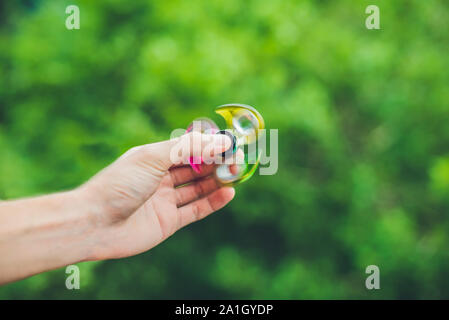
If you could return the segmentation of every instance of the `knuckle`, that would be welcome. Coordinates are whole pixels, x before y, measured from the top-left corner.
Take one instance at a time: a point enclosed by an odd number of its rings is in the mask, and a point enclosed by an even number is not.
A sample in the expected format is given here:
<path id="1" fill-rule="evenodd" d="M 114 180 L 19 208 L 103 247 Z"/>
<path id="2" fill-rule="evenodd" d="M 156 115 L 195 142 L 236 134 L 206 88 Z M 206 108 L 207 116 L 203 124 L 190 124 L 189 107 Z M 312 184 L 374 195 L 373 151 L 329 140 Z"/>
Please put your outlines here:
<path id="1" fill-rule="evenodd" d="M 204 184 L 203 186 L 203 181 L 200 181 L 202 182 L 198 182 L 195 186 L 195 189 L 196 193 L 200 196 L 204 194 L 205 193 Z"/>
<path id="2" fill-rule="evenodd" d="M 195 221 L 197 221 L 201 219 L 200 214 L 200 207 L 198 203 L 194 203 L 192 206 L 192 212 L 195 219 Z"/>

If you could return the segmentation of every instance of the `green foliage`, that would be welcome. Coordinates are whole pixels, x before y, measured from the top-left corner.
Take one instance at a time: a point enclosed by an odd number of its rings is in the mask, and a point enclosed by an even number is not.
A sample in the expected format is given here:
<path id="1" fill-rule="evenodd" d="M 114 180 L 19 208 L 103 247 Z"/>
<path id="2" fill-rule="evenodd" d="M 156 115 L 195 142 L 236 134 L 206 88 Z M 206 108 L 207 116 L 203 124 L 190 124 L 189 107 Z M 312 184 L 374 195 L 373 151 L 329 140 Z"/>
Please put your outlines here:
<path id="1" fill-rule="evenodd" d="M 0 298 L 300 298 L 449 298 L 449 58 L 449 7 L 446 0 L 347 1 L 239 0 L 218 1 L 186 0 L 162 1 L 90 0 L 56 1 L 2 1 L 0 13 L 0 198 L 9 199 L 75 188 L 132 146 L 167 139 L 174 128 L 184 128 L 193 118 L 212 115 L 214 107 L 231 101 L 254 105 L 264 117 L 268 128 L 279 128 L 279 172 L 272 176 L 255 176 L 237 189 L 236 199 L 226 208 L 203 221 L 182 230 L 161 245 L 144 254 L 120 260 L 81 264 L 81 291 L 66 290 L 64 268 L 1 287 Z M 381 31 L 365 29 L 365 6 L 377 3 L 381 11 Z M 69 31 L 65 28 L 65 6 L 77 3 L 81 11 L 81 29 Z M 371 264 L 380 266 L 382 290 L 365 290 L 365 267 Z"/>

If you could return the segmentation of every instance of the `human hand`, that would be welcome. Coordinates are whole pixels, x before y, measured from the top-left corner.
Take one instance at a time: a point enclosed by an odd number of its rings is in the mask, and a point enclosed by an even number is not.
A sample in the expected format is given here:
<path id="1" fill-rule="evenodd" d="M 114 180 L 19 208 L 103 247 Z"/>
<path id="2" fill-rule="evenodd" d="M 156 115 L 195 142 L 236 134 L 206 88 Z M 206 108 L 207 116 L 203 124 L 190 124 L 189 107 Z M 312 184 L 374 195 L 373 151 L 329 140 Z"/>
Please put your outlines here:
<path id="1" fill-rule="evenodd" d="M 227 150 L 232 143 L 226 135 L 211 135 L 194 132 L 175 139 L 132 148 L 112 164 L 103 170 L 78 189 L 81 199 L 86 199 L 89 210 L 88 219 L 93 235 L 94 243 L 87 260 L 95 260 L 126 257 L 146 251 L 160 243 L 182 227 L 201 219 L 225 206 L 234 197 L 235 191 L 230 187 L 221 187 L 211 175 L 214 169 L 215 164 L 201 164 L 201 173 L 197 173 L 188 165 L 183 165 L 190 156 L 206 152 L 210 158 Z M 172 149 L 182 147 L 184 151 L 181 157 L 173 157 Z"/>

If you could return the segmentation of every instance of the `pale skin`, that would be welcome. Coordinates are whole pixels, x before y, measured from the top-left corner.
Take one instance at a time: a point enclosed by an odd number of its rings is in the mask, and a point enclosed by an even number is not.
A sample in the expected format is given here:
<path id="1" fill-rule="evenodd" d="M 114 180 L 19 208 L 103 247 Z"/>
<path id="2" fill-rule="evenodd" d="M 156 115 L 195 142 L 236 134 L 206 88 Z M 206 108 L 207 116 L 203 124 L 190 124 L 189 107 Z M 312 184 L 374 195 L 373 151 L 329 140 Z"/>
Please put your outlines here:
<path id="1" fill-rule="evenodd" d="M 211 135 L 192 133 L 179 138 L 133 148 L 78 188 L 70 191 L 32 198 L 18 200 L 0 201 L 0 284 L 16 281 L 39 273 L 83 261 L 124 258 L 147 251 L 166 239 L 178 230 L 189 224 L 199 220 L 220 209 L 233 199 L 235 192 L 234 188 L 221 186 L 212 175 L 215 164 L 203 164 L 200 173 L 196 173 L 189 165 L 183 164 L 187 158 L 197 152 L 207 150 L 212 157 L 228 149 L 232 141 L 224 135 Z M 181 158 L 174 160 L 169 153 L 175 145 L 183 145 L 187 151 Z M 200 143 L 193 143 L 194 138 L 199 138 Z"/>

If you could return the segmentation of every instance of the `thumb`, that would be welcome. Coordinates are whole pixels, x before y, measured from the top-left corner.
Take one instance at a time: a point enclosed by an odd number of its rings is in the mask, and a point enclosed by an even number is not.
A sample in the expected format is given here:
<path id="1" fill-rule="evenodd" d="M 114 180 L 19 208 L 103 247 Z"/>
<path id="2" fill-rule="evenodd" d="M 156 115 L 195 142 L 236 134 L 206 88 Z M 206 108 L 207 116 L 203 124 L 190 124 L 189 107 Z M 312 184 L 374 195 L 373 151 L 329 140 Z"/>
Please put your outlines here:
<path id="1" fill-rule="evenodd" d="M 231 139 L 227 136 L 222 134 L 202 134 L 198 132 L 191 132 L 180 137 L 148 145 L 147 146 L 150 150 L 146 151 L 151 153 L 153 160 L 157 161 L 167 171 L 172 165 L 189 164 L 189 158 L 194 157 L 200 157 L 205 161 L 210 161 L 218 154 L 223 153 L 231 147 L 232 143 Z"/>

